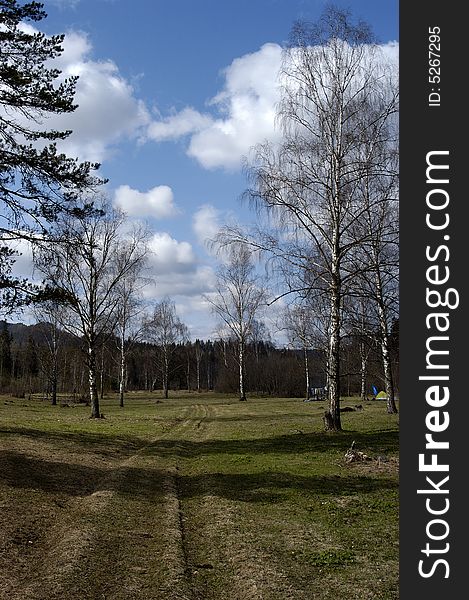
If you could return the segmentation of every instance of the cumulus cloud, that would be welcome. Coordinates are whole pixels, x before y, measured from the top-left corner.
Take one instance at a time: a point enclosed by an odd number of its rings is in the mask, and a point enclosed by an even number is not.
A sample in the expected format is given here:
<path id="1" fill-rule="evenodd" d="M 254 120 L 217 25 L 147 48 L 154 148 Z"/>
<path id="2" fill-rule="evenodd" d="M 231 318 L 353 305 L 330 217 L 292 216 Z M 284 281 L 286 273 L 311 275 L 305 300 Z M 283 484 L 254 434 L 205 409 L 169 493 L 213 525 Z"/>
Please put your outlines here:
<path id="1" fill-rule="evenodd" d="M 190 243 L 186 241 L 178 241 L 166 232 L 156 232 L 150 240 L 149 247 L 151 251 L 149 265 L 154 283 L 146 288 L 145 293 L 147 298 L 161 298 L 166 295 L 190 297 L 199 295 L 213 289 L 215 278 L 213 268 L 205 264 L 201 264 Z"/>
<path id="2" fill-rule="evenodd" d="M 192 297 L 184 296 L 180 296 L 176 298 L 176 309 L 179 316 L 188 327 L 190 336 L 192 340 L 201 339 L 213 339 L 216 335 L 216 327 L 211 316 L 211 306 L 205 298 L 201 295 L 197 295 Z"/>
<path id="3" fill-rule="evenodd" d="M 389 64 L 393 64 L 398 67 L 399 61 L 399 42 L 395 41 L 391 41 L 381 45 L 380 48 L 383 63 Z"/>
<path id="4" fill-rule="evenodd" d="M 148 129 L 148 137 L 156 141 L 174 140 L 189 135 L 187 154 L 194 158 L 206 169 L 223 168 L 230 170 L 239 169 L 243 156 L 248 156 L 252 147 L 267 140 L 274 143 L 281 141 L 281 130 L 276 124 L 277 105 L 280 99 L 280 85 L 279 75 L 282 58 L 282 48 L 278 44 L 266 43 L 257 51 L 235 59 L 223 72 L 225 80 L 223 88 L 208 104 L 209 110 L 203 113 L 191 107 L 152 123 Z M 385 64 L 398 64 L 398 42 L 390 42 L 381 46 L 381 53 L 376 55 L 375 61 Z"/>
<path id="5" fill-rule="evenodd" d="M 74 113 L 57 117 L 57 126 L 72 129 L 74 133 L 62 143 L 62 149 L 69 154 L 84 159 L 101 162 L 113 145 L 125 138 L 137 138 L 141 133 L 143 127 L 149 122 L 149 116 L 144 103 L 136 98 L 132 86 L 120 75 L 118 67 L 111 61 L 94 61 L 89 59 L 90 45 L 84 34 L 70 33 L 65 37 L 62 72 L 65 77 L 79 75 L 75 99 L 78 107 Z"/>
<path id="6" fill-rule="evenodd" d="M 196 159 L 206 168 L 224 167 L 228 169 L 235 169 L 240 166 L 242 157 L 248 154 L 253 146 L 265 140 L 275 141 L 280 139 L 280 130 L 275 126 L 276 106 L 279 99 L 278 73 L 280 67 L 282 51 L 278 44 L 266 44 L 257 52 L 235 59 L 225 71 L 225 88 L 209 103 L 227 117 L 215 120 L 210 126 L 195 134 L 189 144 L 188 154 Z"/>
<path id="7" fill-rule="evenodd" d="M 195 304 L 202 302 L 202 295 L 212 290 L 215 282 L 215 273 L 211 266 L 200 263 L 193 250 L 191 244 L 185 241 L 178 241 L 165 232 L 158 232 L 153 237 L 150 243 L 150 248 L 152 252 L 149 265 L 153 282 L 145 287 L 144 293 L 147 300 L 160 299 L 168 295 L 177 301 L 181 307 L 185 307 L 184 314 L 192 314 Z"/>
<path id="8" fill-rule="evenodd" d="M 202 114 L 190 107 L 188 107 L 177 113 L 169 116 L 159 121 L 152 122 L 148 129 L 148 136 L 155 141 L 159 141 L 176 140 L 182 136 L 200 131 L 210 126 L 213 120 L 210 116 Z"/>
<path id="9" fill-rule="evenodd" d="M 49 66 L 61 70 L 59 81 L 74 76 L 79 76 L 74 101 L 79 107 L 72 113 L 56 115 L 49 115 L 43 124 L 38 126 L 59 130 L 71 130 L 72 134 L 66 139 L 57 143 L 58 149 L 72 157 L 76 157 L 83 161 L 102 162 L 119 142 L 126 139 L 140 139 L 151 120 L 145 104 L 135 96 L 133 87 L 120 73 L 117 65 L 111 60 L 96 61 L 91 58 L 92 45 L 86 33 L 70 30 L 65 36 L 62 55 L 50 62 Z M 21 24 L 22 29 L 30 34 L 38 31 L 29 24 Z"/>
<path id="10" fill-rule="evenodd" d="M 194 252 L 190 243 L 185 241 L 180 242 L 173 238 L 166 232 L 159 232 L 154 234 L 149 243 L 149 247 L 152 254 L 150 262 L 157 278 L 160 274 L 176 273 L 186 273 L 194 269 L 196 258 Z"/>
<path id="11" fill-rule="evenodd" d="M 173 191 L 169 186 L 163 185 L 154 187 L 146 192 L 141 192 L 126 185 L 121 185 L 115 191 L 114 204 L 128 215 L 132 217 L 153 217 L 159 219 L 170 217 L 180 213 L 175 205 Z"/>
<path id="12" fill-rule="evenodd" d="M 242 157 L 247 154 L 252 146 L 266 139 L 273 140 L 279 139 L 280 133 L 275 126 L 275 107 L 279 97 L 277 77 L 280 65 L 282 51 L 280 45 L 267 43 L 258 51 L 236 59 L 224 70 L 225 84 L 221 92 L 209 102 L 219 116 L 217 118 L 198 112 L 192 108 L 185 108 L 180 112 L 165 119 L 152 123 L 148 130 L 148 138 L 158 141 L 173 139 L 186 135 L 191 135 L 187 154 L 193 157 L 204 167 L 209 169 L 221 167 L 232 170 L 240 166 Z"/>
<path id="13" fill-rule="evenodd" d="M 200 244 L 206 245 L 208 241 L 213 240 L 221 227 L 219 219 L 220 215 L 220 211 L 210 204 L 204 204 L 193 214 L 193 230 Z"/>
<path id="14" fill-rule="evenodd" d="M 155 284 L 145 290 L 147 297 L 156 297 L 160 298 L 167 295 L 173 298 L 180 297 L 184 304 L 191 303 L 197 298 L 213 289 L 215 277 L 213 269 L 207 265 L 194 265 L 193 269 L 184 274 L 175 272 L 166 272 L 155 276 Z"/>
<path id="15" fill-rule="evenodd" d="M 151 303 L 152 299 L 158 301 L 168 295 L 175 302 L 177 313 L 188 327 L 191 339 L 207 339 L 214 336 L 214 326 L 210 311 L 210 306 L 204 298 L 204 294 L 212 291 L 215 281 L 215 275 L 213 269 L 207 265 L 194 265 L 193 270 L 185 274 L 177 273 L 167 273 L 156 276 L 153 285 L 145 287 L 145 297 Z"/>

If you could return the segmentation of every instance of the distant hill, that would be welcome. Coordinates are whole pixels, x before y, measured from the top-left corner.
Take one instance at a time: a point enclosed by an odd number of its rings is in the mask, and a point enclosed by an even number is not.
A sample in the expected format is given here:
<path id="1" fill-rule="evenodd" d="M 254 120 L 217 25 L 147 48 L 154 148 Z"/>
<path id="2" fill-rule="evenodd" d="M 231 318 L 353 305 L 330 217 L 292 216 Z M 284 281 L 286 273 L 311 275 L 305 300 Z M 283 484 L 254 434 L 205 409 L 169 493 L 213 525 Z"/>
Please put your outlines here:
<path id="1" fill-rule="evenodd" d="M 34 341 L 38 343 L 42 342 L 43 338 L 43 334 L 40 327 L 37 324 L 33 325 L 26 325 L 22 323 L 12 323 L 6 322 L 7 328 L 9 332 L 12 336 L 14 342 L 21 344 L 27 341 L 30 335 Z M 0 323 L 0 329 L 3 329 L 5 320 L 1 320 Z"/>
<path id="2" fill-rule="evenodd" d="M 12 337 L 14 342 L 18 344 L 23 344 L 27 342 L 30 336 L 34 342 L 40 345 L 44 344 L 44 323 L 39 323 L 30 325 L 26 325 L 22 323 L 9 323 L 4 320 L 0 320 L 0 329 L 2 329 L 4 325 L 2 325 L 6 322 L 7 328 Z M 68 342 L 76 341 L 76 338 L 66 333 L 62 334 L 68 338 Z"/>

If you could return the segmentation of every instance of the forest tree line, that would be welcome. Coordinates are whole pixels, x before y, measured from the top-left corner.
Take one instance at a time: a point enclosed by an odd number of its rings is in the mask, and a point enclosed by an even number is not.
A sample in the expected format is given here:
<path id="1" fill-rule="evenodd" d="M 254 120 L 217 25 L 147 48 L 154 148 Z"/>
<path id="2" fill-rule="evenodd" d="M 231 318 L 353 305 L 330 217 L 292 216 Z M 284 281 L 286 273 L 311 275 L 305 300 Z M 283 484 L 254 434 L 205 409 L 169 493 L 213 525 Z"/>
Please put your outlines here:
<path id="1" fill-rule="evenodd" d="M 33 395 L 51 403 L 89 402 L 88 375 L 80 340 L 59 331 L 59 350 L 56 370 L 54 369 L 50 342 L 51 324 L 41 323 L 29 326 L 1 321 L 0 326 L 0 392 L 21 398 Z M 236 342 L 220 340 L 196 340 L 174 345 L 170 368 L 169 391 L 184 390 L 196 392 L 212 391 L 237 395 L 239 385 L 236 360 Z M 277 397 L 294 397 L 306 399 L 304 351 L 291 348 L 278 348 L 270 341 L 260 341 L 248 343 L 247 354 L 249 365 L 246 376 L 246 384 L 249 394 Z M 376 338 L 368 341 L 370 354 L 366 376 L 366 385 L 363 391 L 359 355 L 360 339 L 351 337 L 344 345 L 342 361 L 343 371 L 341 379 L 343 396 L 361 396 L 364 392 L 363 400 L 374 397 L 372 386 L 383 389 L 382 367 Z M 125 377 L 125 392 L 143 391 L 159 393 L 154 397 L 162 397 L 163 379 L 161 368 L 161 353 L 155 344 L 137 342 L 129 355 Z M 116 337 L 106 340 L 98 355 L 98 386 L 100 397 L 119 397 L 119 343 Z M 308 349 L 309 388 L 323 388 L 326 380 L 324 350 Z M 395 321 L 392 334 L 393 372 L 398 379 L 398 322 Z"/>

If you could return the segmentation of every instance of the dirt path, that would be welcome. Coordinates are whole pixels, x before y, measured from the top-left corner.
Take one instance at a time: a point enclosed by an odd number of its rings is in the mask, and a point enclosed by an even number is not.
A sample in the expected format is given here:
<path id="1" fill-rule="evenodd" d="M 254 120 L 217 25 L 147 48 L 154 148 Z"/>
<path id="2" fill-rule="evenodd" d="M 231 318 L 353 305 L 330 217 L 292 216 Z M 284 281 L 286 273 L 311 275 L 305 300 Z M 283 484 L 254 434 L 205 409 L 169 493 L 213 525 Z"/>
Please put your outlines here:
<path id="1" fill-rule="evenodd" d="M 28 517 L 29 523 L 22 522 L 12 523 L 11 531 L 4 533 L 1 555 L 11 557 L 8 571 L 2 573 L 0 597 L 12 600 L 122 598 L 152 598 L 191 599 L 192 595 L 188 582 L 177 483 L 177 466 L 173 453 L 178 447 L 173 441 L 165 450 L 167 457 L 161 458 L 152 451 L 166 439 L 176 440 L 184 439 L 186 430 L 196 427 L 206 410 L 200 406 L 185 406 L 176 422 L 161 435 L 116 464 L 103 464 L 101 475 L 86 494 L 58 500 L 52 507 L 30 506 L 35 514 Z M 8 507 L 5 499 L 1 508 Z M 13 512 L 16 507 L 9 505 Z"/>
<path id="2" fill-rule="evenodd" d="M 219 422 L 224 418 L 223 405 L 198 403 L 184 406 L 153 440 L 133 448 L 121 459 L 77 454 L 57 456 L 52 468 L 63 467 L 62 479 L 65 483 L 71 479 L 70 488 L 62 493 L 58 485 L 51 505 L 49 494 L 34 501 L 35 490 L 32 482 L 30 513 L 22 506 L 23 522 L 12 523 L 10 531 L 4 533 L 0 554 L 8 568 L 4 570 L 0 591 L 1 600 L 221 600 L 270 600 L 308 597 L 298 590 L 292 589 L 280 567 L 246 532 L 245 522 L 250 516 L 239 501 L 225 497 L 217 488 L 216 479 L 204 472 L 204 456 L 197 450 L 219 434 Z M 26 468 L 37 471 L 34 456 L 40 452 L 33 443 L 27 451 Z M 53 478 L 52 473 L 46 483 L 39 481 L 48 493 Z M 15 515 L 14 497 L 5 504 Z"/>
<path id="3" fill-rule="evenodd" d="M 217 484 L 208 477 L 204 477 L 202 485 L 198 487 L 197 494 L 193 494 L 184 482 L 179 483 L 183 500 L 181 504 L 184 524 L 184 534 L 185 552 L 188 558 L 187 572 L 190 579 L 194 600 L 286 600 L 293 599 L 302 600 L 311 598 L 305 592 L 294 588 L 288 581 L 285 574 L 272 556 L 259 547 L 256 539 L 247 535 L 244 521 L 250 518 L 238 501 L 227 498 L 217 489 Z M 217 436 L 217 418 L 223 419 L 223 406 L 205 406 L 206 413 L 197 424 L 197 443 Z M 187 450 L 188 458 L 197 459 L 196 450 Z"/>

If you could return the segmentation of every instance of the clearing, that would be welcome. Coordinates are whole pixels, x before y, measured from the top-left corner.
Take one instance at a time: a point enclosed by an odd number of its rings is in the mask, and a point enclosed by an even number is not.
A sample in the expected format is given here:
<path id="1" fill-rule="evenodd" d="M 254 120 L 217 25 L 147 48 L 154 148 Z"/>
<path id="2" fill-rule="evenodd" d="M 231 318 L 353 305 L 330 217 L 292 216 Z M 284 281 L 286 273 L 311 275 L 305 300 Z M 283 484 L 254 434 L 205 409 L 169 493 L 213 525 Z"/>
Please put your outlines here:
<path id="1" fill-rule="evenodd" d="M 232 397 L 210 394 L 182 393 L 162 402 L 156 395 L 129 393 L 125 409 L 119 409 L 116 397 L 102 401 L 103 420 L 89 420 L 89 406 L 67 404 L 53 408 L 39 398 L 27 400 L 0 396 L 0 596 L 1 600 L 320 600 L 324 599 L 395 600 L 398 596 L 398 415 L 386 415 L 385 402 L 373 401 L 342 415 L 343 434 L 327 434 L 323 430 L 324 403 L 287 399 L 257 398 L 241 403 Z M 371 460 L 347 463 L 344 456 L 353 441 Z M 358 400 L 349 399 L 341 405 L 353 408 Z"/>

